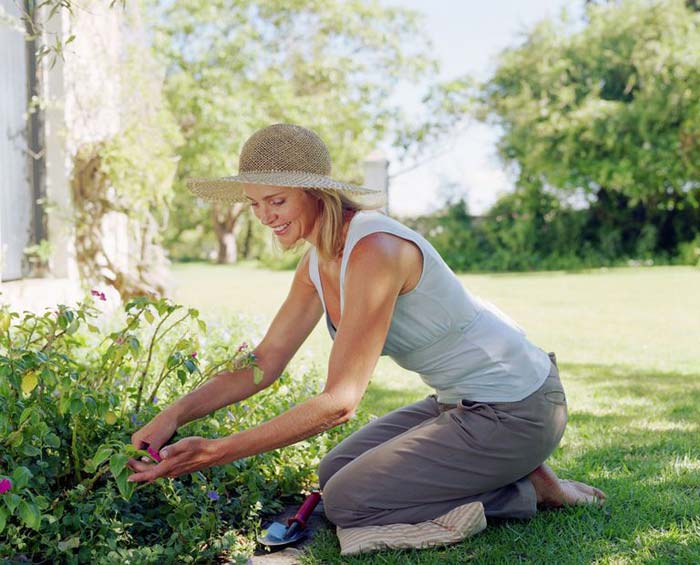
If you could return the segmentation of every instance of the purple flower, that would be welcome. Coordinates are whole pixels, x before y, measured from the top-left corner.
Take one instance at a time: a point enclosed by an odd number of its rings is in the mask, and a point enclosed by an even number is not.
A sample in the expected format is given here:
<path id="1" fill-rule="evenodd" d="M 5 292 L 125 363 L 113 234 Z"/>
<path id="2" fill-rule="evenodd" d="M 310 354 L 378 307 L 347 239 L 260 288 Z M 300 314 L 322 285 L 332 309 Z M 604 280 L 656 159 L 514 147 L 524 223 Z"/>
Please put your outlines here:
<path id="1" fill-rule="evenodd" d="M 234 420 L 235 420 L 235 416 L 233 414 L 229 409 L 226 414 L 229 419 Z"/>
<path id="2" fill-rule="evenodd" d="M 159 453 L 153 448 L 149 446 L 147 449 L 148 454 L 157 462 L 159 463 L 163 460 L 162 459 Z"/>
<path id="3" fill-rule="evenodd" d="M 104 292 L 101 292 L 95 289 L 90 290 L 92 296 L 98 297 L 101 301 L 107 301 L 106 296 Z"/>
<path id="4" fill-rule="evenodd" d="M 154 396 L 152 402 L 153 404 L 157 404 L 158 402 L 158 397 L 156 396 Z"/>
<path id="5" fill-rule="evenodd" d="M 7 492 L 12 488 L 12 484 L 10 480 L 10 479 L 5 478 L 1 480 L 0 481 L 0 494 L 3 494 Z M 218 494 L 217 497 L 218 499 Z"/>
<path id="6" fill-rule="evenodd" d="M 193 352 L 191 355 L 192 358 L 196 358 L 197 356 L 197 352 Z"/>
<path id="7" fill-rule="evenodd" d="M 248 346 L 247 342 L 243 342 L 238 348 L 237 352 L 239 353 L 247 349 L 248 347 Z"/>
<path id="8" fill-rule="evenodd" d="M 220 496 L 217 491 L 213 490 L 208 492 L 207 493 L 207 497 L 214 501 L 216 501 L 220 499 Z"/>
<path id="9" fill-rule="evenodd" d="M 132 424 L 137 425 L 141 425 L 144 423 L 138 419 L 137 414 L 133 413 L 135 414 L 132 414 L 131 419 Z"/>

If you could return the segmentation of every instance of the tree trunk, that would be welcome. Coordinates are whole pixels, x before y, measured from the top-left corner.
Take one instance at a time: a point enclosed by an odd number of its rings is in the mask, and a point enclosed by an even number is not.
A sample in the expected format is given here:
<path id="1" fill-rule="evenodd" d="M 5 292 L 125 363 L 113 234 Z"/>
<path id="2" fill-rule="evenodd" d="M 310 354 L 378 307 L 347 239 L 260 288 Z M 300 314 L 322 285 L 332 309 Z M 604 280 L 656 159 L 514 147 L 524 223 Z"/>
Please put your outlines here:
<path id="1" fill-rule="evenodd" d="M 219 240 L 217 259 L 217 264 L 235 264 L 238 257 L 236 239 L 234 233 L 224 233 Z"/>
<path id="2" fill-rule="evenodd" d="M 219 204 L 212 204 L 212 219 L 218 245 L 217 260 L 217 264 L 235 264 L 237 260 L 237 249 L 234 231 L 235 226 L 244 208 L 244 204 L 238 203 L 231 206 Z"/>
<path id="3" fill-rule="evenodd" d="M 246 225 L 246 229 L 245 236 L 243 244 L 242 255 L 244 259 L 250 259 L 253 233 L 253 225 L 250 217 L 247 218 Z"/>

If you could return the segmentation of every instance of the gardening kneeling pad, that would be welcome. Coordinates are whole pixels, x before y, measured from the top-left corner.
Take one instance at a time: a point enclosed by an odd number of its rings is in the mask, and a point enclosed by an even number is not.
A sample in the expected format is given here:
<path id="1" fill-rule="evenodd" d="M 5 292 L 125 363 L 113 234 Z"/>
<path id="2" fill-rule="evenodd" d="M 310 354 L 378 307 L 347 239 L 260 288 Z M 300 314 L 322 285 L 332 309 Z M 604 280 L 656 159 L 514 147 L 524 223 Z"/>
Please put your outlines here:
<path id="1" fill-rule="evenodd" d="M 385 549 L 395 549 L 422 548 L 455 543 L 480 532 L 487 526 L 482 502 L 473 502 L 458 507 L 435 519 L 415 524 L 392 524 L 380 526 L 371 526 L 348 528 L 337 527 L 337 535 L 339 539 L 341 548 L 341 555 L 350 555 Z"/>

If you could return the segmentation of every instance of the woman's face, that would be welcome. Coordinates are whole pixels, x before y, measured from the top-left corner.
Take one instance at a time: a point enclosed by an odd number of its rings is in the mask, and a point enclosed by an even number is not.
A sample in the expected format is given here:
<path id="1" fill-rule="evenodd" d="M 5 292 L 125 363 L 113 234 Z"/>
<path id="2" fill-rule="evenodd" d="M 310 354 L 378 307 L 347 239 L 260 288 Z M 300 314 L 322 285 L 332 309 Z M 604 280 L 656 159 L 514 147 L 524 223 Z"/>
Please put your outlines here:
<path id="1" fill-rule="evenodd" d="M 318 215 L 317 210 L 317 200 L 304 190 L 293 188 L 245 184 L 244 191 L 254 213 L 261 223 L 271 228 L 283 248 L 289 248 L 301 239 L 308 240 L 312 235 L 315 228 Z"/>

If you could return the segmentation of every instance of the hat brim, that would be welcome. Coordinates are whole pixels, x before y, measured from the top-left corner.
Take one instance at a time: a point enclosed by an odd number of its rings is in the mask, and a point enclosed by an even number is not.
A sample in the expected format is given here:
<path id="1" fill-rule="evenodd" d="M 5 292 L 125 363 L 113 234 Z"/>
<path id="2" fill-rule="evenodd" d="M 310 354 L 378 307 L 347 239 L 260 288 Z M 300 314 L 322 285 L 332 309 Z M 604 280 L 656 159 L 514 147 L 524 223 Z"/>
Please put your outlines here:
<path id="1" fill-rule="evenodd" d="M 213 179 L 193 178 L 187 179 L 187 187 L 195 195 L 205 200 L 213 202 L 226 203 L 247 202 L 243 189 L 244 184 L 249 184 L 298 188 L 315 188 L 323 190 L 334 190 L 346 193 L 349 196 L 381 195 L 383 191 L 337 181 L 327 176 L 300 171 L 255 171 L 253 172 L 245 172 L 235 176 Z"/>

